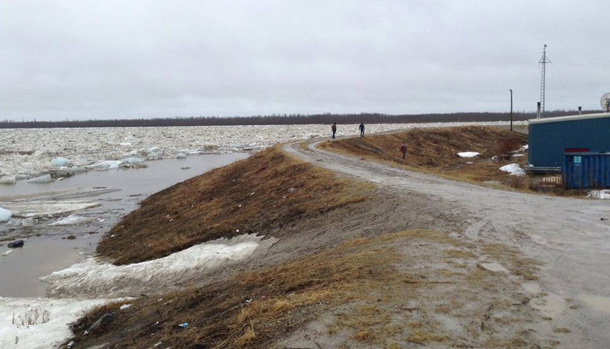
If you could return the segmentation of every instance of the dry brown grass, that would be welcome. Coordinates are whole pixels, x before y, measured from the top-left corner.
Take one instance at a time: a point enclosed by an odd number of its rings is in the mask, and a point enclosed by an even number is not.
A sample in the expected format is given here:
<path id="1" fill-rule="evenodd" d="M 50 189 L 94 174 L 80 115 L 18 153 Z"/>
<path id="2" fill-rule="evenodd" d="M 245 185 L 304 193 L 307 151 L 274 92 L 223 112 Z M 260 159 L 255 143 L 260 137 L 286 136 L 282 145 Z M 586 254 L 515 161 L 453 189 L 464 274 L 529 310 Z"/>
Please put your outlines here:
<path id="1" fill-rule="evenodd" d="M 411 169 L 444 176 L 464 181 L 479 182 L 499 181 L 501 184 L 529 190 L 529 184 L 515 182 L 514 176 L 510 176 L 505 172 L 499 171 L 500 166 L 510 163 L 518 163 L 524 166 L 527 160 L 526 156 L 496 162 L 490 159 L 495 155 L 502 156 L 508 152 L 517 149 L 527 143 L 527 136 L 523 134 L 493 127 L 472 127 L 415 129 L 401 132 L 366 136 L 365 138 L 349 138 L 321 143 L 321 148 L 347 153 L 369 159 L 380 160 Z M 473 151 L 481 153 L 478 157 L 470 158 L 461 158 L 456 153 L 466 151 Z M 407 147 L 407 157 L 403 160 L 399 149 L 403 141 Z"/>
<path id="2" fill-rule="evenodd" d="M 115 342 L 123 347 L 147 348 L 160 341 L 173 347 L 186 347 L 196 343 L 204 347 L 256 347 L 263 348 L 271 341 L 315 318 L 321 311 L 340 304 L 361 299 L 368 293 L 392 285 L 400 285 L 402 289 L 412 289 L 419 286 L 415 283 L 404 284 L 394 265 L 398 257 L 392 248 L 393 241 L 401 237 L 424 236 L 421 232 L 407 232 L 372 238 L 352 240 L 329 250 L 300 258 L 285 264 L 266 268 L 262 270 L 242 273 L 228 280 L 199 288 L 173 292 L 160 296 L 135 300 L 132 307 L 118 312 L 119 303 L 100 307 L 80 320 L 73 328 L 77 336 L 74 340 L 80 344 L 93 343 L 97 340 Z M 363 342 L 373 342 L 379 337 L 368 330 L 369 325 L 388 320 L 386 313 L 374 306 L 358 307 L 358 316 L 353 317 L 354 325 L 361 329 L 353 338 Z M 82 332 L 106 312 L 114 312 L 115 318 L 101 331 L 96 331 L 85 336 Z M 179 329 L 176 325 L 185 322 L 190 323 L 187 329 Z"/>
<path id="3" fill-rule="evenodd" d="M 99 254 L 112 260 L 117 264 L 127 264 L 162 257 L 206 241 L 249 233 L 257 233 L 273 228 L 278 228 L 311 215 L 322 214 L 340 206 L 363 201 L 372 186 L 351 180 L 337 178 L 333 173 L 299 161 L 287 155 L 276 147 L 254 155 L 249 158 L 180 183 L 153 195 L 142 202 L 141 208 L 129 214 L 104 237 L 97 248 Z M 281 230 L 275 236 L 281 238 Z"/>
<path id="4" fill-rule="evenodd" d="M 513 311 L 523 311 L 527 302 L 518 288 L 512 293 L 506 293 L 507 288 L 518 287 L 502 273 L 493 273 L 476 267 L 476 256 L 485 254 L 512 271 L 527 267 L 532 274 L 536 270 L 514 250 L 499 244 L 468 244 L 439 231 L 410 230 L 367 238 L 357 238 L 317 253 L 299 257 L 284 264 L 236 274 L 229 279 L 204 286 L 131 301 L 132 307 L 119 311 L 120 303 L 104 306 L 89 314 L 74 325 L 75 341 L 82 347 L 102 343 L 112 343 L 117 347 L 147 348 L 161 341 L 164 346 L 181 347 L 230 348 L 236 347 L 266 348 L 302 329 L 309 323 L 326 319 L 321 324 L 326 330 L 323 335 L 337 337 L 341 346 L 351 345 L 389 347 L 398 343 L 440 344 L 447 346 L 462 346 L 472 344 L 443 327 L 434 317 L 440 314 L 463 322 L 464 330 L 481 343 L 494 343 L 504 347 L 514 347 L 518 341 L 532 341 L 531 334 L 505 333 L 497 329 L 507 326 L 513 328 L 524 319 Z M 85 336 L 83 332 L 103 314 L 112 311 L 116 317 L 101 329 Z M 444 263 L 452 259 L 468 262 L 468 267 L 458 273 L 445 268 Z M 189 322 L 188 329 L 179 329 L 176 324 Z M 490 312 L 507 315 L 490 318 Z M 405 253 L 404 248 L 418 246 Z"/>

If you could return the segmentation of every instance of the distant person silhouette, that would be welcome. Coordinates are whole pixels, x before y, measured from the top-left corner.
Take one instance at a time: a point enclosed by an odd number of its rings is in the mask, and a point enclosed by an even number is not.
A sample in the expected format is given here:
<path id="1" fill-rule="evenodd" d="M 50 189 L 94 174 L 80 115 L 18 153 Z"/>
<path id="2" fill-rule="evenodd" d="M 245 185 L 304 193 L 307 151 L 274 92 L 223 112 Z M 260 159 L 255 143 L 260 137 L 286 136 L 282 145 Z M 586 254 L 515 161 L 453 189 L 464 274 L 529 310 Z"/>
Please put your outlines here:
<path id="1" fill-rule="evenodd" d="M 405 159 L 406 155 L 406 151 L 407 151 L 405 143 L 402 143 L 400 149 L 400 150 L 402 153 L 402 158 Z"/>
<path id="2" fill-rule="evenodd" d="M 332 133 L 332 137 L 334 140 L 335 136 L 337 130 L 337 127 L 336 122 L 334 122 L 331 127 Z"/>
<path id="3" fill-rule="evenodd" d="M 363 123 L 361 123 L 359 127 L 360 131 L 360 137 L 363 137 L 365 132 L 365 127 Z"/>

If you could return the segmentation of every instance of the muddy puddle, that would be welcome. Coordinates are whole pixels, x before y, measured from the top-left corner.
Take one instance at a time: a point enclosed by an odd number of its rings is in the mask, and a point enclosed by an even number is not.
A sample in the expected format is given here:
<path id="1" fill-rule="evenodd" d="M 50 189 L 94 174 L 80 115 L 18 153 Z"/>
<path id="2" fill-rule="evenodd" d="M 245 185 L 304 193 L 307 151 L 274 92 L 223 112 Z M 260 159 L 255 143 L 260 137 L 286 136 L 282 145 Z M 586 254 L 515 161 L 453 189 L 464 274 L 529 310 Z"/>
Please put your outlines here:
<path id="1" fill-rule="evenodd" d="M 97 243 L 104 233 L 119 221 L 121 217 L 137 208 L 140 201 L 152 194 L 170 186 L 213 169 L 247 157 L 247 153 L 190 156 L 185 159 L 171 159 L 148 162 L 148 168 L 123 170 L 93 171 L 52 183 L 27 183 L 23 180 L 12 186 L 0 186 L 0 206 L 21 211 L 22 217 L 13 217 L 11 224 L 0 223 L 0 293 L 0 297 L 33 297 L 44 296 L 46 285 L 37 279 L 80 261 L 94 253 Z M 25 239 L 25 247 L 16 249 L 8 249 L 7 243 L 16 239 Z M 90 207 L 70 212 L 73 208 Z M 53 215 L 53 210 L 62 212 Z"/>

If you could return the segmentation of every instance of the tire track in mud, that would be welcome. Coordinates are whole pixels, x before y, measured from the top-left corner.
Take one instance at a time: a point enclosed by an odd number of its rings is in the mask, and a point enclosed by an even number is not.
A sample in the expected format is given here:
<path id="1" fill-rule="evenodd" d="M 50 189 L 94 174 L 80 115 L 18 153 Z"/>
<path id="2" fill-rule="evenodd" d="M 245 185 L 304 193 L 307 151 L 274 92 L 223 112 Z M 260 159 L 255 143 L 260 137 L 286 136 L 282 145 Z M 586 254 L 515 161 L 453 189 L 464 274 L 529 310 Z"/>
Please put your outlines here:
<path id="1" fill-rule="evenodd" d="M 304 149 L 297 143 L 285 144 L 284 150 L 303 160 L 333 171 L 372 182 L 393 192 L 402 194 L 406 200 L 413 194 L 432 202 L 439 202 L 439 212 L 427 212 L 435 217 L 430 228 L 445 230 L 456 229 L 469 240 L 503 243 L 518 249 L 525 255 L 542 263 L 539 284 L 541 292 L 547 293 L 547 307 L 552 308 L 553 326 L 541 326 L 540 330 L 546 336 L 557 339 L 561 343 L 559 347 L 571 348 L 576 347 L 605 348 L 610 341 L 610 313 L 604 312 L 602 308 L 579 300 L 589 296 L 596 296 L 610 304 L 610 275 L 606 271 L 610 261 L 610 225 L 606 219 L 610 218 L 610 202 L 601 200 L 588 200 L 532 194 L 486 187 L 393 167 L 379 162 L 365 160 L 361 158 L 322 150 L 315 147 L 321 140 L 315 140 Z M 554 333 L 552 328 L 568 327 L 572 332 L 565 334 Z"/>

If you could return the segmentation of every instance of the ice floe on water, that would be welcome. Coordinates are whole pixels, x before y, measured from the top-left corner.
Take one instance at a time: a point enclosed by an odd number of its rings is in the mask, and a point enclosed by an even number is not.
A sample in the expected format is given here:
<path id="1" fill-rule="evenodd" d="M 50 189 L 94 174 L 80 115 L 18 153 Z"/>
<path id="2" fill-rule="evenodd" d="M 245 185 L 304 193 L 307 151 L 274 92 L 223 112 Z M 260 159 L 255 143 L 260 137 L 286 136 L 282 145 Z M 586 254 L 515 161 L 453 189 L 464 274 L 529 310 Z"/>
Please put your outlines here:
<path id="1" fill-rule="evenodd" d="M 26 218 L 48 218 L 54 216 L 59 216 L 69 214 L 73 212 L 100 206 L 100 203 L 88 201 L 66 200 L 64 201 L 41 201 L 19 202 L 7 202 L 2 204 L 4 208 L 12 211 L 13 217 Z"/>
<path id="2" fill-rule="evenodd" d="M 249 258 L 258 249 L 269 247 L 278 240 L 272 238 L 263 240 L 263 236 L 257 236 L 253 234 L 248 234 L 228 239 L 221 239 L 197 245 L 162 258 L 139 263 L 117 266 L 91 257 L 66 269 L 45 276 L 40 280 L 49 283 L 49 294 L 55 296 L 64 296 L 95 295 L 104 297 L 137 296 L 147 289 L 160 289 L 164 286 L 171 286 L 194 275 L 234 262 Z"/>
<path id="3" fill-rule="evenodd" d="M 9 221 L 12 216 L 12 212 L 11 211 L 4 208 L 0 207 L 0 222 L 5 222 Z"/>
<path id="4" fill-rule="evenodd" d="M 69 215 L 69 216 L 61 219 L 55 222 L 48 224 L 51 226 L 61 226 L 76 225 L 90 222 L 95 221 L 95 218 L 91 217 L 84 217 L 73 215 Z"/>
<path id="5" fill-rule="evenodd" d="M 6 298 L 0 297 L 0 348 L 46 349 L 58 347 L 64 341 L 73 335 L 68 325 L 74 322 L 86 312 L 96 306 L 110 301 L 103 299 L 90 300 L 82 299 L 20 298 Z"/>
<path id="6" fill-rule="evenodd" d="M 3 151 L 0 155 L 0 184 L 9 185 L 22 178 L 38 178 L 35 182 L 50 182 L 59 177 L 67 176 L 86 170 L 109 170 L 127 167 L 137 167 L 142 165 L 141 159 L 149 161 L 167 158 L 181 158 L 198 154 L 251 151 L 266 148 L 279 142 L 298 140 L 327 136 L 330 132 L 330 125 L 311 125 L 216 126 L 188 127 L 88 128 L 24 129 L 0 129 L 0 142 L 3 146 Z M 478 123 L 379 124 L 367 125 L 367 133 L 373 133 L 421 127 L 439 127 L 477 125 L 505 125 L 507 122 L 484 122 Z M 338 136 L 358 135 L 358 125 L 338 125 Z"/>

